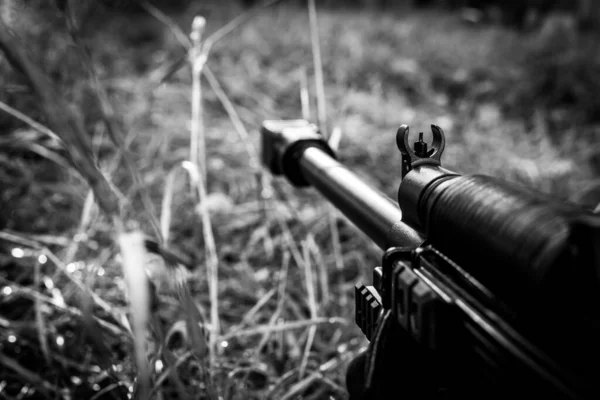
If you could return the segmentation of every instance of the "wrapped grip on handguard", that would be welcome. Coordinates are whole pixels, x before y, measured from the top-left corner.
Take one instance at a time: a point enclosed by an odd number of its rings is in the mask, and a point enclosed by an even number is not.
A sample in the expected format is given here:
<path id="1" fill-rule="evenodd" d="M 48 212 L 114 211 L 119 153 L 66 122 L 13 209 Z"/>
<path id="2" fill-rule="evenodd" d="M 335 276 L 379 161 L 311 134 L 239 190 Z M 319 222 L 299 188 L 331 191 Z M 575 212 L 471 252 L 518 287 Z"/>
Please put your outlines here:
<path id="1" fill-rule="evenodd" d="M 430 243 L 457 263 L 487 287 L 502 300 L 519 308 L 526 307 L 545 289 L 550 291 L 549 285 L 553 285 L 552 293 L 563 293 L 585 289 L 581 286 L 565 288 L 556 292 L 554 285 L 569 282 L 568 276 L 576 274 L 581 278 L 587 276 L 597 284 L 598 258 L 595 250 L 600 218 L 575 206 L 560 202 L 537 192 L 488 176 L 473 175 L 447 177 L 433 182 L 421 192 L 418 206 L 419 222 Z"/>

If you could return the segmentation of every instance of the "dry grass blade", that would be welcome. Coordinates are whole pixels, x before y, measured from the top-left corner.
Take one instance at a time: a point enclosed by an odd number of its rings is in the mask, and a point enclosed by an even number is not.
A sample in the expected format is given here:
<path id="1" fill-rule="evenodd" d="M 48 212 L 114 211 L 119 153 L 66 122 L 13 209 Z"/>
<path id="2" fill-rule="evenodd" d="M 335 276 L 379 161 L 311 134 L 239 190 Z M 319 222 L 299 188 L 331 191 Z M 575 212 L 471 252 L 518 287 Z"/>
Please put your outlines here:
<path id="1" fill-rule="evenodd" d="M 89 290 L 87 292 L 83 292 L 80 301 L 80 308 L 82 312 L 82 324 L 84 334 L 93 346 L 95 350 L 99 353 L 98 362 L 104 370 L 111 368 L 111 361 L 110 357 L 111 353 L 104 333 L 101 329 L 98 329 L 98 323 L 94 317 L 93 300 L 89 294 L 92 290 L 94 278 L 96 276 L 96 272 L 97 267 L 91 266 L 88 270 L 85 276 L 85 282 L 86 286 Z"/>
<path id="2" fill-rule="evenodd" d="M 177 393 L 181 399 L 185 399 L 189 397 L 184 384 L 178 370 L 178 366 L 185 361 L 187 361 L 194 353 L 190 351 L 180 356 L 177 356 L 167 348 L 163 348 L 162 351 L 163 358 L 167 366 L 167 370 L 169 379 L 169 382 L 173 384 Z M 159 387 L 167 376 L 160 381 L 160 383 L 156 383 L 152 391 L 158 390 L 161 387 Z"/>
<path id="3" fill-rule="evenodd" d="M 146 355 L 146 329 L 149 319 L 149 311 L 150 299 L 149 286 L 145 270 L 145 260 L 146 256 L 144 244 L 144 237 L 141 232 L 121 233 L 118 240 L 122 257 L 122 263 L 125 281 L 128 288 L 128 294 L 131 312 L 135 356 L 135 362 L 137 367 L 138 391 L 140 398 L 146 399 L 150 391 L 150 370 Z"/>
<path id="4" fill-rule="evenodd" d="M 288 400 L 292 399 L 301 394 L 310 386 L 315 383 L 320 383 L 324 385 L 325 389 L 323 393 L 331 391 L 335 392 L 337 399 L 347 399 L 347 391 L 343 388 L 336 384 L 331 380 L 324 377 L 319 373 L 310 375 L 294 385 L 290 388 L 286 394 L 281 397 L 281 400 Z M 323 398 L 319 396 L 315 398 Z"/>
<path id="5" fill-rule="evenodd" d="M 231 333 L 241 329 L 242 326 L 251 324 L 254 317 L 261 309 L 264 305 L 268 303 L 271 298 L 277 293 L 277 288 L 273 288 L 270 290 L 258 300 L 256 304 L 244 315 L 241 322 L 234 327 L 230 329 Z"/>
<path id="6" fill-rule="evenodd" d="M 148 13 L 168 27 L 178 41 L 182 47 L 187 49 L 191 47 L 192 43 L 188 37 L 174 21 L 166 15 L 160 10 L 151 4 L 144 0 L 139 3 Z"/>
<path id="7" fill-rule="evenodd" d="M 306 67 L 302 66 L 300 69 L 300 94 L 302 113 L 302 118 L 310 122 L 311 115 L 310 110 L 310 99 L 308 85 L 308 79 Z"/>
<path id="8" fill-rule="evenodd" d="M 167 378 L 172 377 L 173 373 L 177 370 L 177 368 L 189 359 L 194 354 L 192 351 L 188 351 L 180 356 L 160 374 L 158 378 L 155 380 L 154 385 L 148 397 L 151 398 L 159 391 L 161 386 Z"/>
<path id="9" fill-rule="evenodd" d="M 163 195 L 161 204 L 160 225 L 161 235 L 163 239 L 164 245 L 167 246 L 169 241 L 171 220 L 172 216 L 171 212 L 175 178 L 176 177 L 176 173 L 180 166 L 175 166 L 167 175 L 165 183 L 165 187 L 163 191 Z"/>
<path id="10" fill-rule="evenodd" d="M 331 134 L 328 140 L 328 143 L 331 149 L 336 153 L 339 149 L 340 144 L 343 134 L 343 132 L 339 126 L 335 126 L 332 130 Z"/>
<path id="11" fill-rule="evenodd" d="M 245 144 L 246 150 L 250 159 L 250 165 L 255 174 L 260 169 L 260 163 L 258 153 L 250 139 L 250 136 L 243 123 L 233 104 L 226 94 L 222 87 L 217 79 L 208 67 L 205 67 L 203 72 L 211 88 L 225 109 L 235 129 L 243 143 Z"/>
<path id="12" fill-rule="evenodd" d="M 307 237 L 307 244 L 311 251 L 314 256 L 317 263 L 318 276 L 319 276 L 318 282 L 320 289 L 321 296 L 320 298 L 323 306 L 329 304 L 331 298 L 329 290 L 329 279 L 327 267 L 318 246 L 315 241 L 313 236 L 311 235 Z"/>
<path id="13" fill-rule="evenodd" d="M 272 314 L 268 324 L 269 328 L 275 326 L 284 307 L 285 295 L 290 258 L 289 250 L 283 253 L 283 259 L 280 280 L 278 288 L 278 301 L 275 312 Z M 266 330 L 263 335 L 260 342 L 256 349 L 255 354 L 260 354 L 269 339 L 271 330 Z"/>
<path id="14" fill-rule="evenodd" d="M 315 0 L 308 0 L 309 25 L 311 38 L 311 48 L 313 56 L 316 89 L 317 105 L 317 118 L 319 126 L 324 135 L 329 135 L 327 124 L 326 106 L 326 102 L 321 54 L 318 26 L 317 13 Z"/>
<path id="15" fill-rule="evenodd" d="M 204 50 L 201 42 L 201 38 L 206 22 L 203 17 L 197 16 L 193 22 L 191 39 L 194 45 L 191 50 L 193 75 L 192 96 L 191 147 L 190 151 L 191 157 L 191 162 L 188 168 L 193 177 L 192 181 L 198 190 L 199 206 L 201 216 L 207 264 L 211 310 L 211 325 L 212 331 L 210 337 L 210 359 L 211 371 L 216 362 L 216 339 L 220 329 L 218 310 L 218 259 L 214 237 L 206 200 L 207 196 L 206 189 L 206 167 L 204 129 L 202 105 L 201 74 L 206 61 L 207 54 Z"/>
<path id="16" fill-rule="evenodd" d="M 314 285 L 314 280 L 309 246 L 306 241 L 303 244 L 303 250 L 304 266 L 306 287 L 311 319 L 317 319 L 317 308 L 316 293 Z M 309 328 L 309 332 L 302 359 L 299 370 L 299 379 L 302 379 L 308 362 L 308 359 L 316 333 L 317 326 L 315 324 Z"/>
<path id="17" fill-rule="evenodd" d="M 218 310 L 218 259 L 215 240 L 209 213 L 207 207 L 207 202 L 202 200 L 206 199 L 206 190 L 204 182 L 198 170 L 197 166 L 186 161 L 181 164 L 188 172 L 198 191 L 200 211 L 206 256 L 207 270 L 207 275 L 209 283 L 209 291 L 211 311 L 210 315 L 211 321 L 210 349 L 211 365 L 214 365 L 215 359 L 214 360 L 217 340 L 217 336 L 220 330 Z"/>
<path id="18" fill-rule="evenodd" d="M 102 121 L 112 142 L 117 148 L 132 178 L 136 188 L 139 192 L 145 213 L 154 231 L 158 241 L 162 242 L 158 221 L 156 220 L 154 207 L 146 186 L 143 182 L 137 169 L 135 163 L 128 152 L 123 133 L 116 121 L 116 114 L 106 91 L 101 83 L 93 61 L 92 53 L 89 48 L 81 39 L 78 33 L 76 26 L 70 12 L 67 12 L 67 23 L 71 37 L 79 50 L 78 54 L 87 70 L 88 76 L 96 97 L 99 102 Z"/>
<path id="19" fill-rule="evenodd" d="M 0 109 L 8 114 L 21 121 L 40 132 L 45 134 L 57 142 L 62 144 L 63 142 L 61 138 L 51 130 L 47 127 L 37 122 L 28 116 L 15 109 L 4 102 L 0 101 Z"/>
<path id="20" fill-rule="evenodd" d="M 38 333 L 38 337 L 40 342 L 40 346 L 45 359 L 49 364 L 51 359 L 47 339 L 47 331 L 45 321 L 44 321 L 42 301 L 37 296 L 35 299 L 35 319 Z M 34 283 L 37 288 L 41 287 L 41 267 L 42 263 L 37 261 L 34 266 Z"/>
<path id="21" fill-rule="evenodd" d="M 72 168 L 68 161 L 57 153 L 46 148 L 36 143 L 28 143 L 24 146 L 31 151 L 45 158 L 66 169 Z"/>
<path id="22" fill-rule="evenodd" d="M 339 231 L 337 225 L 337 216 L 338 210 L 332 205 L 328 202 L 327 207 L 328 220 L 331 236 L 332 245 L 336 268 L 339 274 L 340 278 L 340 288 L 343 280 L 341 272 L 344 270 L 344 264 L 340 240 Z M 341 290 L 341 304 L 343 308 L 346 304 L 346 297 Z"/>
<path id="23" fill-rule="evenodd" d="M 295 241 L 287 223 L 284 219 L 280 214 L 276 212 L 275 217 L 282 232 L 282 235 L 286 245 L 290 252 L 295 263 L 299 266 L 303 265 L 303 259 L 297 244 Z M 275 208 L 275 206 L 272 207 Z"/>
<path id="24" fill-rule="evenodd" d="M 44 244 L 48 245 L 52 245 L 64 247 L 68 246 L 70 242 L 69 238 L 58 235 L 49 235 L 37 234 L 25 233 L 7 229 L 3 229 L 5 230 L 0 231 L 7 234 L 14 238 L 24 238 L 26 235 L 29 239 L 30 244 L 26 244 L 26 245 L 37 248 Z"/>
<path id="25" fill-rule="evenodd" d="M 68 264 L 73 261 L 78 250 L 81 239 L 85 237 L 85 233 L 94 217 L 93 218 L 94 213 L 97 209 L 95 206 L 93 192 L 89 191 L 84 204 L 81 214 L 78 228 L 77 232 L 74 237 L 66 251 L 64 259 L 65 264 Z"/>
<path id="26" fill-rule="evenodd" d="M 306 328 L 311 326 L 325 324 L 344 325 L 348 325 L 348 320 L 338 317 L 325 318 L 321 317 L 313 319 L 292 321 L 274 325 L 274 326 L 268 324 L 264 325 L 260 325 L 247 329 L 238 331 L 234 333 L 228 333 L 219 337 L 219 341 L 226 340 L 230 340 L 234 338 L 276 332 L 281 332 L 291 330 Z"/>
<path id="27" fill-rule="evenodd" d="M 302 392 L 308 388 L 312 384 L 320 379 L 318 376 L 311 375 L 303 379 L 302 379 L 290 388 L 287 393 L 280 398 L 282 400 L 288 400 L 293 398 L 302 394 Z"/>
<path id="28" fill-rule="evenodd" d="M 205 135 L 203 119 L 202 86 L 201 88 L 201 75 L 207 59 L 206 53 L 204 53 L 202 43 L 202 35 L 205 29 L 206 21 L 204 17 L 200 16 L 196 16 L 193 21 L 191 37 L 192 45 L 190 52 L 190 57 L 192 65 L 192 118 L 190 144 L 190 161 L 199 168 L 203 181 L 206 182 L 206 165 L 205 142 Z M 199 200 L 203 201 L 204 197 Z"/>
<path id="29" fill-rule="evenodd" d="M 292 370 L 285 374 L 275 386 L 271 390 L 267 397 L 269 399 L 278 399 L 292 392 L 297 393 L 297 388 L 305 388 L 304 384 L 307 382 L 314 382 L 314 380 L 323 378 L 323 375 L 330 371 L 335 370 L 358 354 L 360 351 L 358 352 L 347 352 L 340 356 L 331 359 L 320 366 L 317 370 L 313 372 L 301 381 L 294 385 L 290 389 L 286 394 L 281 394 L 280 391 L 286 382 L 290 382 L 297 374 L 297 370 Z M 345 390 L 343 390 L 343 395 L 339 398 L 343 399 L 347 398 L 347 394 Z"/>
<path id="30" fill-rule="evenodd" d="M 309 20 L 311 39 L 311 48 L 313 56 L 317 104 L 317 118 L 320 130 L 327 137 L 329 135 L 326 105 L 326 101 L 323 72 L 320 44 L 318 26 L 317 13 L 315 0 L 308 0 L 308 6 Z M 328 220 L 331 234 L 333 251 L 336 263 L 336 267 L 339 271 L 343 270 L 343 261 L 339 233 L 337 226 L 336 211 L 332 205 L 328 204 Z M 345 295 L 342 298 L 343 305 L 345 305 Z"/>
<path id="31" fill-rule="evenodd" d="M 205 326 L 205 322 L 189 291 L 185 285 L 180 285 L 180 291 L 182 307 L 185 317 L 188 338 L 190 339 L 192 350 L 196 354 L 203 360 L 205 360 L 206 356 L 210 350 L 203 331 L 201 327 Z"/>
<path id="32" fill-rule="evenodd" d="M 180 292 L 183 310 L 185 317 L 186 331 L 192 347 L 192 350 L 199 360 L 202 366 L 201 374 L 207 393 L 207 397 L 211 399 L 216 399 L 216 392 L 213 384 L 211 380 L 210 370 L 210 366 L 215 364 L 209 364 L 210 360 L 205 357 L 216 350 L 214 347 L 209 349 L 209 342 L 207 342 L 203 328 L 205 324 L 203 316 L 193 299 L 186 285 L 180 284 Z"/>

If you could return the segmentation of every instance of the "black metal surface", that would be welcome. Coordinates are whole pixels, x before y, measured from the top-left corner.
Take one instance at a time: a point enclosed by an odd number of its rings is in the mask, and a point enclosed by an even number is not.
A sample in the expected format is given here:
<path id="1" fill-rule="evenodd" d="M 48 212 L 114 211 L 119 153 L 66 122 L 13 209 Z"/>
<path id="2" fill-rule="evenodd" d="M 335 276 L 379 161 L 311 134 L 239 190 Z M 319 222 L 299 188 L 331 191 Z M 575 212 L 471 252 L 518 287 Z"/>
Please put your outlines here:
<path id="1" fill-rule="evenodd" d="M 309 182 L 348 218 L 376 244 L 384 250 L 392 246 L 418 246 L 423 242 L 423 238 L 414 230 L 402 222 L 402 213 L 396 204 L 388 197 L 373 189 L 347 168 L 318 148 L 310 147 L 305 149 L 299 161 L 300 168 L 305 179 Z"/>
<path id="2" fill-rule="evenodd" d="M 572 237 L 576 225 L 587 213 L 580 208 L 551 199 L 546 196 L 492 177 L 482 176 L 462 176 L 446 180 L 425 190 L 419 203 L 420 221 L 426 232 L 429 242 L 479 280 L 497 296 L 518 309 L 527 307 L 540 296 L 542 290 L 549 291 L 555 275 L 572 275 L 575 270 L 580 273 L 594 268 L 591 261 L 582 256 L 587 253 L 582 247 L 584 243 L 573 241 Z"/>

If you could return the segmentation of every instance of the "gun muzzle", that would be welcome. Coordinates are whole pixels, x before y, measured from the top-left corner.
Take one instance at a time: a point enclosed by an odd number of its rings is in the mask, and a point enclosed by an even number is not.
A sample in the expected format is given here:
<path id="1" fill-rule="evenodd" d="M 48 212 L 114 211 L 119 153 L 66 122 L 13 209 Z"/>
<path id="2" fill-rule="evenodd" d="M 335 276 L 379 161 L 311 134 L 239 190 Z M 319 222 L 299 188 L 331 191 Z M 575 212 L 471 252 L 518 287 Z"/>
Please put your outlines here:
<path id="1" fill-rule="evenodd" d="M 348 218 L 375 243 L 384 250 L 392 246 L 417 247 L 424 241 L 421 235 L 402 221 L 402 213 L 396 204 L 388 197 L 372 188 L 347 168 L 335 160 L 335 155 L 315 125 L 303 120 L 279 121 L 264 121 L 261 132 L 262 140 L 262 162 L 275 175 L 283 175 L 293 184 L 298 187 L 312 185 Z"/>

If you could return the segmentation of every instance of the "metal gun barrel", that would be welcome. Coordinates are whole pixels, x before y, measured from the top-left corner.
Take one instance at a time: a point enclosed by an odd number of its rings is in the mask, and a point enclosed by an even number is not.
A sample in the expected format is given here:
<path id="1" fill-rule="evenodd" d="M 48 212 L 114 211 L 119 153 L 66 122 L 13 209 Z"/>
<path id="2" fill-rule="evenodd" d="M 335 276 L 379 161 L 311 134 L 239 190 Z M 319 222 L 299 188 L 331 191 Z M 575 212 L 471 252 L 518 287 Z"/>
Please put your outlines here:
<path id="1" fill-rule="evenodd" d="M 303 177 L 322 194 L 376 244 L 384 250 L 391 246 L 418 246 L 423 242 L 423 238 L 414 230 L 402 222 L 402 212 L 390 198 L 372 188 L 347 168 L 318 147 L 307 147 L 299 158 L 299 164 Z"/>

